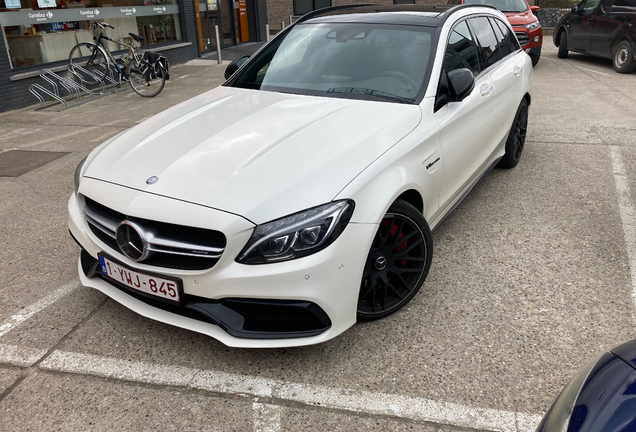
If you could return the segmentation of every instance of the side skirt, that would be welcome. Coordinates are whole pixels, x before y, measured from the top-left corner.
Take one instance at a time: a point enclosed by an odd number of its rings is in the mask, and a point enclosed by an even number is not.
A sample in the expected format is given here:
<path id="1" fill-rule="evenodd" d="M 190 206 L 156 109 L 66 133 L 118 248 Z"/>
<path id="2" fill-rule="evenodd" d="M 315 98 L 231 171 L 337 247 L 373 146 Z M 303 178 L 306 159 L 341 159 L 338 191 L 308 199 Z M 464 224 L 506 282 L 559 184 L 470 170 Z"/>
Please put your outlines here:
<path id="1" fill-rule="evenodd" d="M 480 176 L 476 181 L 472 183 L 460 197 L 450 208 L 439 220 L 431 230 L 434 233 L 437 229 L 444 221 L 459 205 L 473 189 L 476 185 L 480 183 L 494 168 L 499 162 L 502 158 L 502 155 L 493 161 L 490 165 Z"/>

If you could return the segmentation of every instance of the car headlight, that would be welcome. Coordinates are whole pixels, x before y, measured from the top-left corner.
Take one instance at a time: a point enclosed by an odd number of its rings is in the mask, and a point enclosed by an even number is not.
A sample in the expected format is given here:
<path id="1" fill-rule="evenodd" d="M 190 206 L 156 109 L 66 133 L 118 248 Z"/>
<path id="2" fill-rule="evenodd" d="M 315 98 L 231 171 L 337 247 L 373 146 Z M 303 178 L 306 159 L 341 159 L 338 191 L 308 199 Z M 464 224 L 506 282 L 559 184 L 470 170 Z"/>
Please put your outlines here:
<path id="1" fill-rule="evenodd" d="M 525 25 L 525 26 L 528 30 L 532 30 L 537 28 L 541 25 L 540 24 L 538 20 L 536 21 Z"/>
<path id="2" fill-rule="evenodd" d="M 256 227 L 249 241 L 237 258 L 237 262 L 247 264 L 264 264 L 295 259 L 315 253 L 325 248 L 335 241 L 344 230 L 352 216 L 355 204 L 352 200 L 342 200 L 319 206 L 260 225 Z"/>
<path id="3" fill-rule="evenodd" d="M 584 365 L 568 383 L 557 398 L 551 408 L 545 415 L 536 432 L 552 431 L 561 432 L 566 432 L 573 410 L 582 388 L 586 381 L 590 373 L 601 357 L 598 357 Z"/>
<path id="4" fill-rule="evenodd" d="M 82 172 L 83 167 L 88 157 L 87 155 L 80 163 L 79 163 L 75 171 L 74 178 L 74 189 L 76 194 L 77 194 L 79 187 L 81 179 L 83 173 Z"/>

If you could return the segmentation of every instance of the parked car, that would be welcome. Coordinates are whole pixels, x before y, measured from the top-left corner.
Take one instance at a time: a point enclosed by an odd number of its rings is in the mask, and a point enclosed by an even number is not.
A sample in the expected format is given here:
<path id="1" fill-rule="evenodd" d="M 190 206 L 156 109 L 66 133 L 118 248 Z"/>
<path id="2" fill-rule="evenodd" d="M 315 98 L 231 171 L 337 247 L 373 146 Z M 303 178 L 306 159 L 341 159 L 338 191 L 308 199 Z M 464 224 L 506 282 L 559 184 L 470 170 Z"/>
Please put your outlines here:
<path id="1" fill-rule="evenodd" d="M 612 349 L 583 366 L 564 388 L 544 417 L 536 432 L 636 432 L 636 339 Z"/>
<path id="2" fill-rule="evenodd" d="M 530 58 L 521 49 L 504 15 L 490 7 L 464 5 L 451 8 L 426 6 L 349 6 L 324 9 L 304 17 L 280 33 L 239 68 L 234 62 L 228 66 L 231 78 L 221 86 L 163 112 L 100 145 L 76 168 L 75 189 L 68 203 L 70 232 L 82 248 L 78 267 L 82 284 L 99 290 L 145 317 L 210 335 L 228 345 L 244 347 L 281 347 L 319 343 L 339 335 L 358 320 L 378 319 L 393 313 L 410 301 L 424 283 L 431 264 L 433 249 L 432 232 L 493 166 L 514 167 L 520 159 L 525 143 L 533 71 Z"/>
<path id="3" fill-rule="evenodd" d="M 541 50 L 543 39 L 543 31 L 537 17 L 533 14 L 541 9 L 537 6 L 529 6 L 526 0 L 449 0 L 447 4 L 475 4 L 488 5 L 494 7 L 503 13 L 513 28 L 521 46 L 531 57 L 533 66 L 538 63 L 541 55 Z"/>
<path id="4" fill-rule="evenodd" d="M 612 59 L 614 69 L 620 73 L 630 73 L 636 70 L 636 0 L 585 0 L 573 6 L 571 11 L 563 15 L 555 28 L 553 39 L 554 43 L 558 48 L 558 58 L 568 58 L 568 51 L 572 51 Z"/>

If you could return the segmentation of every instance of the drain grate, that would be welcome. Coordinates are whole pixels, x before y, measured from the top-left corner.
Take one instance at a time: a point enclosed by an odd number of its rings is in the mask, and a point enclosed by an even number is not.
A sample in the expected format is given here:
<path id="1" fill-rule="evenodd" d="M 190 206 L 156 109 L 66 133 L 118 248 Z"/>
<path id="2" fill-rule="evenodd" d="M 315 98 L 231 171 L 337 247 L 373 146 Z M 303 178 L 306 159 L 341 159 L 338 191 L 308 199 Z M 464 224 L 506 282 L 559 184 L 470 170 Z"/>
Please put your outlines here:
<path id="1" fill-rule="evenodd" d="M 67 152 L 30 151 L 17 150 L 0 153 L 0 177 L 17 177 L 49 163 L 70 153 Z"/>

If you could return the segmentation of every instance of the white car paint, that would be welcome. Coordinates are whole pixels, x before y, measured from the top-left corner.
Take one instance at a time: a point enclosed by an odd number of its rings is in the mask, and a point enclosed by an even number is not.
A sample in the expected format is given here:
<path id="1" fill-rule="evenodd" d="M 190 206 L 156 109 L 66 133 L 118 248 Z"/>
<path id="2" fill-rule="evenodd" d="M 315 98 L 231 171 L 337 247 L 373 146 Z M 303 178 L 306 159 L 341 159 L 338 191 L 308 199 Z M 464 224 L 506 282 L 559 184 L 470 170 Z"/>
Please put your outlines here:
<path id="1" fill-rule="evenodd" d="M 290 339 L 244 339 L 231 336 L 219 327 L 154 308 L 120 291 L 99 278 L 87 278 L 79 268 L 81 283 L 99 290 L 138 313 L 157 320 L 212 336 L 230 347 L 282 347 L 320 343 L 338 335 L 355 323 L 357 298 L 366 257 L 377 227 L 392 202 L 407 189 L 417 191 L 423 199 L 423 214 L 433 230 L 504 152 L 504 144 L 520 99 L 531 91 L 532 67 L 530 58 L 522 50 L 477 78 L 475 89 L 463 102 L 451 103 L 434 113 L 435 95 L 449 32 L 454 23 L 469 15 L 485 13 L 498 16 L 509 26 L 502 14 L 489 8 L 470 8 L 453 13 L 443 26 L 427 92 L 419 106 L 403 104 L 285 94 L 228 87 L 219 87 L 178 105 L 146 121 L 100 146 L 87 159 L 78 193 L 71 196 L 68 204 L 70 232 L 93 258 L 103 249 L 129 267 L 183 279 L 184 293 L 214 299 L 232 297 L 307 300 L 318 304 L 329 315 L 333 326 L 318 336 Z M 153 267 L 132 261 L 105 245 L 88 229 L 80 210 L 84 194 L 121 213 L 163 222 L 219 230 L 227 236 L 227 246 L 217 265 L 206 271 L 187 271 Z M 234 261 L 249 239 L 256 225 L 338 199 L 352 199 L 357 203 L 350 223 L 334 243 L 318 253 L 295 260 L 251 267 Z M 157 175 L 160 181 L 148 186 L 145 179 Z M 483 86 L 494 87 L 488 95 L 481 95 Z M 515 67 L 521 68 L 521 74 L 512 74 Z"/>

